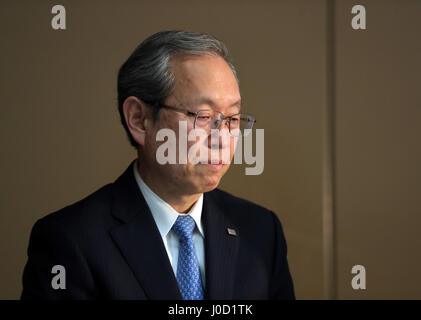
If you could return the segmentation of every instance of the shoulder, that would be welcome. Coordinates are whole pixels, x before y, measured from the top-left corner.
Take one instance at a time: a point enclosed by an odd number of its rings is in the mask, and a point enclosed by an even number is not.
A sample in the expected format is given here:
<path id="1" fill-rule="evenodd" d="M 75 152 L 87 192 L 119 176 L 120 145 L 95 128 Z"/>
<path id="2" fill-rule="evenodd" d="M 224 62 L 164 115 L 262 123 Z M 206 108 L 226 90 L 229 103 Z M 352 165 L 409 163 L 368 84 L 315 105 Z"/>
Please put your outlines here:
<path id="1" fill-rule="evenodd" d="M 216 189 L 206 194 L 207 200 L 213 202 L 212 209 L 216 209 L 224 215 L 224 224 L 234 228 L 239 234 L 243 242 L 242 250 L 246 250 L 245 255 L 249 256 L 254 252 L 264 261 L 273 261 L 277 258 L 273 254 L 277 255 L 279 254 L 286 255 L 286 242 L 281 222 L 276 214 L 272 211 L 262 206 L 245 199 L 240 198 L 219 189 Z M 207 213 L 211 216 L 212 212 Z"/>
<path id="2" fill-rule="evenodd" d="M 33 229 L 35 230 L 64 235 L 71 233 L 84 233 L 95 230 L 99 226 L 103 224 L 108 218 L 111 206 L 111 188 L 112 184 L 107 184 L 84 198 L 61 209 L 50 213 L 36 221 Z"/>
<path id="3" fill-rule="evenodd" d="M 235 213 L 241 210 L 245 210 L 245 212 L 253 214 L 266 215 L 272 215 L 273 213 L 272 211 L 262 206 L 245 199 L 235 196 L 227 192 L 217 188 L 205 194 L 214 201 L 220 206 L 224 207 L 224 209 L 230 209 L 227 211 Z M 230 210 L 235 209 L 237 210 Z"/>
<path id="4" fill-rule="evenodd" d="M 242 224 L 246 223 L 249 224 L 262 224 L 273 226 L 273 224 L 280 224 L 279 219 L 274 212 L 262 206 L 245 199 L 233 195 L 227 192 L 217 188 L 210 192 L 206 193 L 206 196 L 216 203 L 230 220 Z"/>

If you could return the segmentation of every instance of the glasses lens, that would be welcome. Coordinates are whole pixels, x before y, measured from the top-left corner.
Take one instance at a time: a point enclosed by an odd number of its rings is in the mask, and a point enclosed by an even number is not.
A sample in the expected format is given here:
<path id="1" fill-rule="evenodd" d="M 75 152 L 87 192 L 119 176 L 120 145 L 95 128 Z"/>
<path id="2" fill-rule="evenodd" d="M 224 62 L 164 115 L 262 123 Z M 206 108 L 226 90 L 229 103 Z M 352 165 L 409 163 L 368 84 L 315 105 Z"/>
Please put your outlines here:
<path id="1" fill-rule="evenodd" d="M 249 133 L 247 129 L 252 129 L 255 119 L 253 116 L 241 114 L 237 114 L 230 117 L 229 125 L 229 129 L 232 135 L 237 136 L 242 135 L 246 135 Z M 195 128 L 212 129 L 219 128 L 220 123 L 223 116 L 220 112 L 208 110 L 202 110 L 197 113 L 195 121 Z"/>
<path id="2" fill-rule="evenodd" d="M 199 111 L 197 115 L 196 114 L 195 127 L 198 128 L 206 128 L 210 125 L 212 113 L 209 111 Z"/>
<path id="3" fill-rule="evenodd" d="M 242 114 L 238 114 L 231 117 L 230 126 L 230 131 L 232 135 L 237 136 L 241 135 L 245 136 L 245 135 L 249 134 L 249 130 L 245 130 L 248 129 L 252 129 L 253 125 L 255 121 L 254 117 L 252 116 Z"/>
<path id="4" fill-rule="evenodd" d="M 219 112 L 215 111 L 201 110 L 203 111 L 199 111 L 196 117 L 195 124 L 195 128 L 212 129 L 214 129 L 219 128 L 220 122 L 221 124 L 222 114 Z"/>

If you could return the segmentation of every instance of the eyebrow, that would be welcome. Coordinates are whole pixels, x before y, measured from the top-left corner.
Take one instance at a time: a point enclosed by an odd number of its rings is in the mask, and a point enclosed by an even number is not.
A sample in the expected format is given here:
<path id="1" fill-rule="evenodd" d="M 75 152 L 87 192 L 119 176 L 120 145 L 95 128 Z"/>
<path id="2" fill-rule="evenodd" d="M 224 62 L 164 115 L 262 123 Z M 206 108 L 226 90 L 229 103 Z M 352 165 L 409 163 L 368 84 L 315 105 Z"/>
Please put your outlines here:
<path id="1" fill-rule="evenodd" d="M 213 100 L 212 100 L 208 98 L 202 98 L 198 101 L 197 105 L 208 104 L 206 105 L 214 106 L 216 105 Z M 238 106 L 241 110 L 241 97 L 240 99 L 236 101 L 227 107 L 229 107 Z"/>

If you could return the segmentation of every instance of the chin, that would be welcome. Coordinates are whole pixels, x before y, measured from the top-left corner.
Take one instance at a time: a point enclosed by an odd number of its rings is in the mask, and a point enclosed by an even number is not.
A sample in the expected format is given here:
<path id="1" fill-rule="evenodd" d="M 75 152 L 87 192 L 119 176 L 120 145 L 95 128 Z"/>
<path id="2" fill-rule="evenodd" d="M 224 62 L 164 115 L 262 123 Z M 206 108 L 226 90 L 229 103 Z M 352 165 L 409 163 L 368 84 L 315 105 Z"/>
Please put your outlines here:
<path id="1" fill-rule="evenodd" d="M 214 190 L 218 186 L 220 181 L 220 177 L 205 177 L 198 183 L 200 183 L 199 188 L 198 187 L 200 193 L 207 192 Z"/>
<path id="2" fill-rule="evenodd" d="M 220 181 L 228 169 L 230 165 L 224 165 L 219 168 L 210 168 L 206 165 L 201 165 L 200 170 L 197 174 L 195 178 L 195 189 L 200 193 L 208 192 L 213 190 L 218 187 Z"/>

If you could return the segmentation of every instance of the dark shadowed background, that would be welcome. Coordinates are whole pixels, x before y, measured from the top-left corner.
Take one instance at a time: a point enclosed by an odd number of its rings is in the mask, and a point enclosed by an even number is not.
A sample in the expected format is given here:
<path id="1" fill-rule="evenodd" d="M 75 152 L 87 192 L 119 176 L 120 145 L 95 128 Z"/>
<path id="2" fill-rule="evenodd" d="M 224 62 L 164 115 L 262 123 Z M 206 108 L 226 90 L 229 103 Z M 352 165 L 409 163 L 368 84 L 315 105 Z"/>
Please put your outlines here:
<path id="1" fill-rule="evenodd" d="M 245 176 L 245 166 L 234 165 L 221 183 L 222 189 L 260 204 L 276 212 L 283 224 L 288 243 L 288 257 L 298 299 L 421 299 L 421 266 L 419 229 L 421 225 L 420 122 L 421 118 L 420 61 L 421 1 L 375 0 L 347 1 L 250 1 L 30 1 L 17 0 L 0 2 L 1 65 L 0 82 L 1 105 L 0 110 L 0 175 L 0 299 L 18 299 L 21 291 L 21 279 L 31 227 L 37 219 L 76 201 L 117 178 L 136 155 L 127 140 L 117 112 L 116 78 L 119 67 L 139 43 L 153 33 L 171 28 L 211 33 L 226 43 L 239 73 L 244 111 L 256 115 L 258 127 L 265 130 L 265 170 L 260 176 Z M 351 29 L 351 7 L 356 4 L 364 5 L 367 12 L 367 30 Z M 57 4 L 65 5 L 67 16 L 67 30 L 53 30 L 51 8 Z M 353 290 L 351 285 L 353 265 L 362 265 L 366 267 L 367 290 Z"/>

